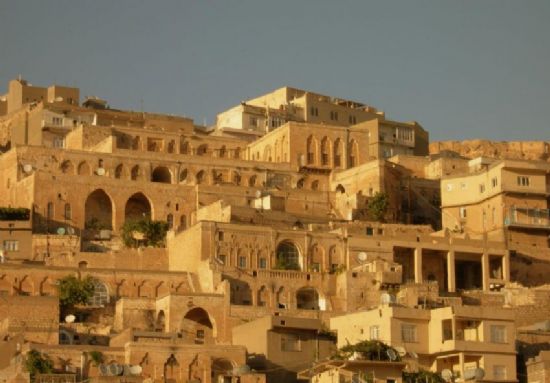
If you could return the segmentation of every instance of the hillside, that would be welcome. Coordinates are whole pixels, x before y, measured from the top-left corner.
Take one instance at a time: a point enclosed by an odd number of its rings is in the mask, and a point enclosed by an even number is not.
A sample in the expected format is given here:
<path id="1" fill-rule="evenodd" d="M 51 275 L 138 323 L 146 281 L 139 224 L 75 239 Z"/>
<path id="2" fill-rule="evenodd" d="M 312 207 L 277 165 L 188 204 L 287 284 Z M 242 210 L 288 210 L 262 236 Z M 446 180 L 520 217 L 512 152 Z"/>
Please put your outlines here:
<path id="1" fill-rule="evenodd" d="M 474 140 L 456 141 L 443 141 L 430 143 L 430 154 L 435 154 L 447 151 L 451 151 L 468 158 L 473 158 L 481 156 L 500 158 L 538 160 L 550 161 L 550 141 L 495 141 L 475 139 Z"/>

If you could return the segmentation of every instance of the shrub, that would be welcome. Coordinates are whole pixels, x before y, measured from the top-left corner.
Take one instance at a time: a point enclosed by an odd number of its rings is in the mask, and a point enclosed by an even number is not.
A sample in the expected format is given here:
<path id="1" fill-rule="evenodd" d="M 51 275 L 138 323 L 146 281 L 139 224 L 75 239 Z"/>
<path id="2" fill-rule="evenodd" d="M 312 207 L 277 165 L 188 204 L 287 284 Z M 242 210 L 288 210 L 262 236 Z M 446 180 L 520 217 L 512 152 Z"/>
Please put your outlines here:
<path id="1" fill-rule="evenodd" d="M 58 281 L 58 287 L 60 306 L 67 308 L 80 304 L 87 304 L 94 294 L 94 280 L 92 277 L 88 276 L 83 279 L 80 279 L 72 275 L 68 275 Z"/>
<path id="2" fill-rule="evenodd" d="M 0 207 L 0 220 L 26 221 L 30 219 L 30 210 L 26 208 L 18 208 L 4 207 Z"/>
<path id="3" fill-rule="evenodd" d="M 391 347 L 382 342 L 375 340 L 365 340 L 352 345 L 347 345 L 341 348 L 336 352 L 335 357 L 339 359 L 349 359 L 354 353 L 358 353 L 363 359 L 370 360 L 376 360 L 389 361 L 390 359 L 388 354 L 388 350 L 393 350 L 397 358 L 396 360 L 400 360 L 399 354 Z"/>
<path id="4" fill-rule="evenodd" d="M 369 199 L 366 208 L 369 219 L 380 222 L 384 222 L 385 218 L 389 205 L 389 198 L 387 194 L 383 193 L 377 192 L 373 197 Z"/>
<path id="5" fill-rule="evenodd" d="M 444 379 L 442 378 L 440 374 L 430 371 L 420 370 L 417 372 L 403 372 L 403 382 L 406 383 L 445 383 Z"/>
<path id="6" fill-rule="evenodd" d="M 36 374 L 53 373 L 53 363 L 47 354 L 44 354 L 32 348 L 26 355 L 25 366 L 30 374 L 32 380 Z"/>
<path id="7" fill-rule="evenodd" d="M 145 246 L 160 247 L 164 245 L 166 236 L 169 226 L 167 222 L 161 221 L 156 221 L 146 218 L 136 221 L 126 221 L 122 228 L 122 239 L 126 247 L 136 248 L 141 245 Z M 140 233 L 143 235 L 143 239 L 138 239 L 135 237 L 135 233 Z"/>

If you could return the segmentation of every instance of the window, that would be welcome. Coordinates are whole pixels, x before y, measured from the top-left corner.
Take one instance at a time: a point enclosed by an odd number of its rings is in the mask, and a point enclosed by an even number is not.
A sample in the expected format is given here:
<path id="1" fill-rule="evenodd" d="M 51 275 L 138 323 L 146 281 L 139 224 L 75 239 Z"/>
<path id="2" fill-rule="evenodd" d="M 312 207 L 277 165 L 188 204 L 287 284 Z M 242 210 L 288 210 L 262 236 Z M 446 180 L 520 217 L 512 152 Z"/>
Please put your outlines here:
<path id="1" fill-rule="evenodd" d="M 260 258 L 259 261 L 259 268 L 262 269 L 266 269 L 267 267 L 267 259 L 265 258 Z"/>
<path id="2" fill-rule="evenodd" d="M 253 117 L 251 116 L 249 120 L 249 122 L 250 126 L 255 127 L 259 126 L 258 125 L 258 121 L 257 117 Z"/>
<path id="3" fill-rule="evenodd" d="M 65 141 L 63 137 L 54 137 L 53 142 L 52 144 L 54 148 L 64 148 L 65 144 Z"/>
<path id="4" fill-rule="evenodd" d="M 507 378 L 507 371 L 506 366 L 502 365 L 494 365 L 493 368 L 493 380 L 506 380 Z"/>
<path id="5" fill-rule="evenodd" d="M 491 343 L 506 343 L 506 327 L 503 325 L 491 325 L 490 330 Z"/>
<path id="6" fill-rule="evenodd" d="M 223 231 L 219 231 L 218 234 L 218 241 L 224 241 L 224 233 Z"/>
<path id="7" fill-rule="evenodd" d="M 354 125 L 352 124 L 356 124 L 357 121 L 355 116 L 351 115 L 350 115 L 348 119 L 349 123 L 349 124 Z"/>
<path id="8" fill-rule="evenodd" d="M 238 267 L 242 268 L 246 268 L 246 263 L 247 265 L 246 258 L 245 256 L 239 256 L 238 261 Z"/>
<path id="9" fill-rule="evenodd" d="M 218 255 L 218 257 L 217 257 L 222 264 L 225 265 L 226 265 L 227 256 L 225 255 Z"/>
<path id="10" fill-rule="evenodd" d="M 293 351 L 291 352 L 301 351 L 301 344 L 299 336 L 296 334 L 283 334 L 281 337 L 281 350 L 284 351 Z"/>
<path id="11" fill-rule="evenodd" d="M 380 335 L 380 333 L 379 326 L 370 326 L 369 331 L 370 340 L 378 340 Z"/>
<path id="12" fill-rule="evenodd" d="M 55 125 L 63 125 L 63 118 L 61 117 L 53 117 L 52 120 L 52 124 Z"/>
<path id="13" fill-rule="evenodd" d="M 52 202 L 49 202 L 47 205 L 47 219 L 53 219 L 54 213 L 54 206 Z"/>
<path id="14" fill-rule="evenodd" d="M 318 108 L 313 106 L 310 109 L 310 115 L 313 116 L 318 116 L 319 114 Z"/>
<path id="15" fill-rule="evenodd" d="M 517 184 L 520 186 L 524 186 L 528 187 L 530 185 L 530 181 L 529 177 L 525 176 L 517 176 Z"/>
<path id="16" fill-rule="evenodd" d="M 9 251 L 18 251 L 19 243 L 19 241 L 17 240 L 4 240 L 3 242 L 3 246 L 4 250 Z"/>
<path id="17" fill-rule="evenodd" d="M 493 188 L 497 187 L 498 185 L 498 179 L 497 177 L 493 177 L 491 181 L 491 184 Z"/>
<path id="18" fill-rule="evenodd" d="M 480 193 L 484 193 L 485 191 L 485 186 L 484 184 L 480 184 L 479 187 L 479 189 Z"/>
<path id="19" fill-rule="evenodd" d="M 401 325 L 401 329 L 402 341 L 405 342 L 417 342 L 417 338 L 416 325 L 410 324 L 403 324 Z"/>
<path id="20" fill-rule="evenodd" d="M 339 120 L 338 119 L 338 112 L 334 111 L 331 111 L 330 114 L 330 120 L 335 121 Z"/>
<path id="21" fill-rule="evenodd" d="M 64 217 L 66 220 L 70 220 L 72 218 L 72 214 L 71 205 L 68 203 L 66 203 L 64 207 Z"/>
<path id="22" fill-rule="evenodd" d="M 106 285 L 100 281 L 96 280 L 94 283 L 94 292 L 93 296 L 89 299 L 88 304 L 94 306 L 103 306 L 108 303 L 109 303 L 110 299 L 108 290 Z"/>
<path id="23" fill-rule="evenodd" d="M 467 217 L 467 211 L 466 207 L 460 207 L 459 211 L 459 215 L 461 219 L 466 219 Z"/>
<path id="24" fill-rule="evenodd" d="M 453 184 L 450 183 L 446 185 L 446 188 L 448 192 L 451 192 L 453 189 Z"/>

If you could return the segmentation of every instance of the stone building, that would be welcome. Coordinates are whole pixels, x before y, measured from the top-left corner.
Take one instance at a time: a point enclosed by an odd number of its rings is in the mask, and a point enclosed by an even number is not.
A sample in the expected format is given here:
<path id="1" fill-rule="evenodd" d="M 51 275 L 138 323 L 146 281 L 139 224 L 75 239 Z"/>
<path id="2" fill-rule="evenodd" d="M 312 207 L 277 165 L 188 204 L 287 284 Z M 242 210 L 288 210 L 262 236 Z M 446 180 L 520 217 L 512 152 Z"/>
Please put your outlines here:
<path id="1" fill-rule="evenodd" d="M 307 329 L 327 327 L 332 317 L 376 307 L 390 295 L 405 307 L 425 304 L 454 305 L 467 312 L 473 290 L 482 299 L 502 295 L 513 274 L 508 242 L 498 235 L 473 236 L 453 229 L 448 222 L 454 211 L 445 192 L 449 178 L 468 167 L 468 161 L 458 156 L 428 156 L 428 134 L 418 123 L 393 121 L 371 106 L 286 87 L 243 103 L 220 114 L 213 129 L 195 125 L 191 118 L 113 109 L 105 100 L 90 97 L 81 103 L 79 89 L 57 86 L 38 88 L 21 79 L 10 81 L 7 94 L 0 99 L 0 209 L 22 208 L 28 215 L 20 220 L 0 218 L 0 314 L 0 354 L 10 355 L 0 367 L 21 366 L 21 356 L 34 348 L 54 357 L 56 370 L 95 380 L 139 379 L 131 375 L 113 377 L 84 363 L 65 364 L 64 354 L 83 362 L 93 350 L 105 355 L 105 364 L 140 366 L 140 378 L 156 382 L 221 381 L 262 382 L 266 376 L 247 367 L 247 349 L 234 343 L 246 328 L 268 333 L 267 321 L 285 317 L 307 324 Z M 57 306 L 58 280 L 68 276 L 94 279 L 94 293 L 87 303 L 71 309 L 74 319 L 67 320 L 67 307 Z M 466 359 L 491 360 L 494 349 L 478 348 L 475 357 L 453 341 L 444 350 L 462 370 Z M 46 318 L 55 317 L 52 334 L 37 324 L 35 331 L 23 330 L 18 318 L 33 313 L 33 306 L 52 309 L 41 314 Z M 168 230 L 165 238 L 149 246 L 146 234 L 130 223 L 164 221 Z M 537 201 L 542 201 L 548 178 L 546 168 L 529 163 L 529 183 L 537 187 Z M 386 202 L 376 223 L 371 216 L 372 202 L 382 194 Z M 457 322 L 451 309 L 442 309 L 446 316 L 437 323 Z M 504 162 L 499 171 L 517 170 L 520 164 Z M 17 316 L 7 310 L 19 301 Z M 425 311 L 413 311 L 430 323 Z M 521 234 L 516 241 L 530 240 Z"/>

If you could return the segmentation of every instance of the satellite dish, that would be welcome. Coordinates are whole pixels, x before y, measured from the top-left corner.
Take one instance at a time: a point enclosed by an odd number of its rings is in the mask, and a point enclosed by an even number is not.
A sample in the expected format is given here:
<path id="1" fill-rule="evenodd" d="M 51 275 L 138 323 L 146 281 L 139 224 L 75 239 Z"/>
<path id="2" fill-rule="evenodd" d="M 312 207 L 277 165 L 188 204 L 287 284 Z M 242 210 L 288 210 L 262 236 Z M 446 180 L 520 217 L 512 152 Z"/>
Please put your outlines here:
<path id="1" fill-rule="evenodd" d="M 110 376 L 110 371 L 108 367 L 108 365 L 102 364 L 100 364 L 99 367 L 100 372 L 102 376 Z"/>
<path id="2" fill-rule="evenodd" d="M 391 361 L 393 361 L 397 360 L 398 356 L 394 349 L 389 348 L 391 349 L 387 349 L 386 353 L 388 357 Z"/>
<path id="3" fill-rule="evenodd" d="M 112 376 L 118 376 L 122 374 L 124 370 L 123 366 L 116 364 L 111 364 L 107 366 L 109 371 L 109 375 Z"/>
<path id="4" fill-rule="evenodd" d="M 100 167 L 96 169 L 96 174 L 100 176 L 106 175 L 105 174 L 105 169 L 101 167 Z"/>
<path id="5" fill-rule="evenodd" d="M 475 371 L 475 379 L 478 380 L 482 380 L 484 378 L 485 374 L 485 372 L 483 368 L 477 368 L 473 371 Z"/>
<path id="6" fill-rule="evenodd" d="M 258 190 L 255 192 L 255 197 L 258 198 L 260 198 L 262 193 L 260 192 L 262 191 Z"/>
<path id="7" fill-rule="evenodd" d="M 409 353 L 411 357 L 416 358 L 414 359 L 418 359 L 418 354 L 414 351 L 410 351 Z"/>
<path id="8" fill-rule="evenodd" d="M 74 228 L 70 227 L 67 228 L 67 233 L 70 235 L 74 235 L 75 233 L 75 232 Z"/>
<path id="9" fill-rule="evenodd" d="M 382 293 L 380 297 L 380 302 L 383 304 L 387 304 L 391 303 L 392 298 L 390 294 L 386 293 Z"/>
<path id="10" fill-rule="evenodd" d="M 453 375 L 452 371 L 448 369 L 445 369 L 441 371 L 441 375 L 444 381 L 449 382 L 452 380 L 453 376 Z"/>
<path id="11" fill-rule="evenodd" d="M 73 323 L 76 319 L 76 317 L 74 315 L 70 314 L 65 317 L 65 322 L 68 323 Z"/>
<path id="12" fill-rule="evenodd" d="M 58 102 L 62 102 L 63 101 L 63 97 L 59 96 L 55 98 L 55 101 Z"/>
<path id="13" fill-rule="evenodd" d="M 476 379 L 477 380 L 481 380 L 485 375 L 485 371 L 481 368 L 477 368 L 475 369 L 469 369 L 464 371 L 464 380 L 472 380 Z"/>
<path id="14" fill-rule="evenodd" d="M 57 234 L 60 235 L 65 235 L 66 231 L 64 227 L 59 227 L 57 230 Z"/>
<path id="15" fill-rule="evenodd" d="M 23 170 L 25 173 L 29 173 L 32 172 L 33 168 L 34 167 L 30 164 L 24 164 L 23 166 Z"/>
<path id="16" fill-rule="evenodd" d="M 368 256 L 366 252 L 359 252 L 357 255 L 358 260 L 361 262 L 365 262 L 367 260 Z"/>
<path id="17" fill-rule="evenodd" d="M 142 368 L 140 365 L 133 365 L 129 366 L 130 375 L 139 375 L 141 374 L 143 369 Z"/>

